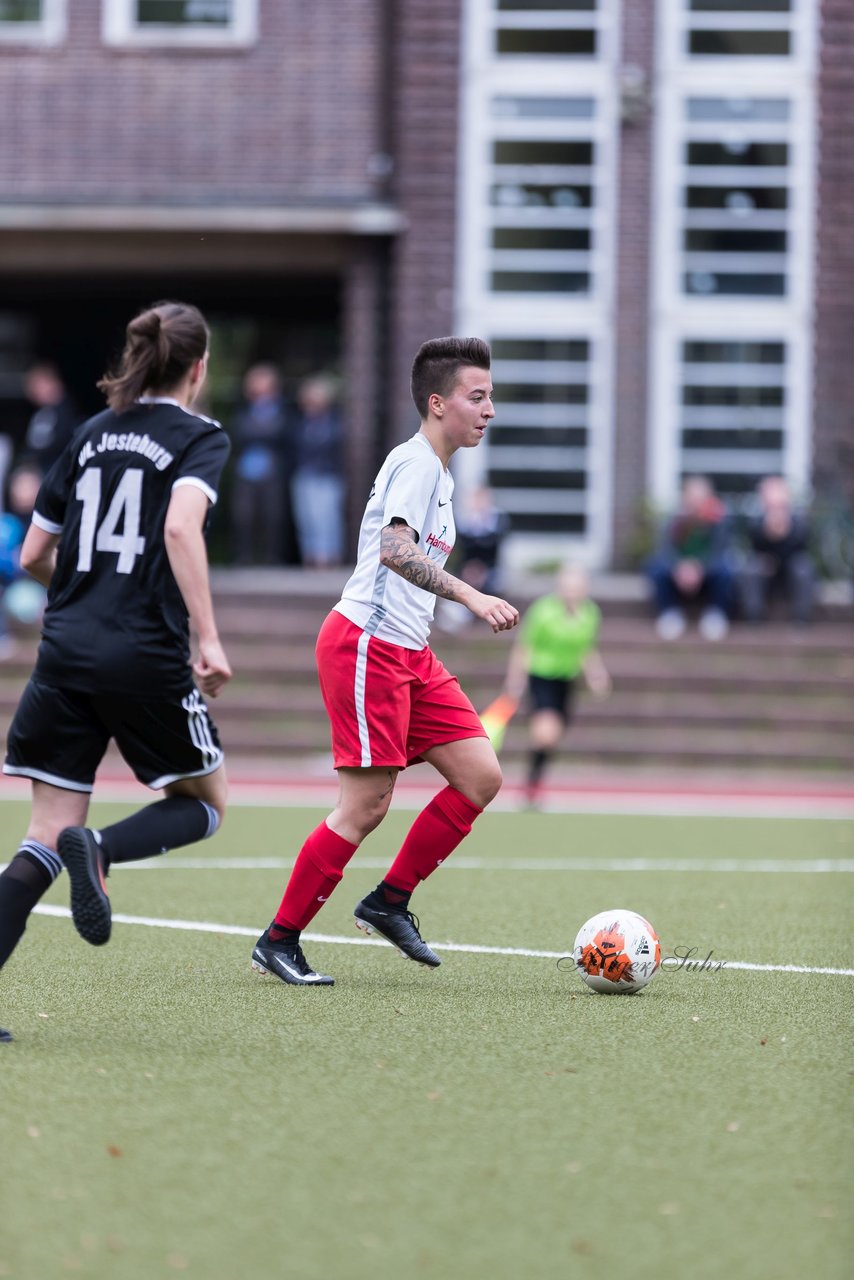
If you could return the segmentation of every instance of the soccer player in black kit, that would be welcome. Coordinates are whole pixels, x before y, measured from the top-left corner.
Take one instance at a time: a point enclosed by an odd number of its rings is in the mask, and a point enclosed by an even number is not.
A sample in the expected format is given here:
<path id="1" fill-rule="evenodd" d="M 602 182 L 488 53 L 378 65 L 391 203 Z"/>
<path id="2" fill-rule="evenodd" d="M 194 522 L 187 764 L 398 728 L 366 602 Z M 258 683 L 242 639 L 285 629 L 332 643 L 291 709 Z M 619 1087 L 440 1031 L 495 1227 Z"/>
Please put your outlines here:
<path id="1" fill-rule="evenodd" d="M 0 877 L 0 967 L 8 959 L 24 931 L 29 914 L 64 866 L 70 872 L 72 920 L 83 938 L 96 946 L 109 941 L 112 914 L 104 880 L 111 863 L 143 859 L 211 836 L 222 821 L 227 797 L 223 755 L 202 695 L 216 697 L 232 674 L 217 632 L 210 591 L 204 532 L 230 445 L 219 424 L 190 410 L 207 374 L 209 332 L 200 311 L 182 303 L 162 301 L 131 320 L 119 368 L 99 382 L 110 407 L 81 426 L 43 481 L 21 553 L 21 565 L 49 590 L 37 662 L 9 729 L 4 773 L 32 779 L 32 813 L 24 840 Z M 139 780 L 166 797 L 97 832 L 85 826 L 96 770 L 112 737 Z M 191 667 L 189 622 L 198 636 L 198 657 Z"/>

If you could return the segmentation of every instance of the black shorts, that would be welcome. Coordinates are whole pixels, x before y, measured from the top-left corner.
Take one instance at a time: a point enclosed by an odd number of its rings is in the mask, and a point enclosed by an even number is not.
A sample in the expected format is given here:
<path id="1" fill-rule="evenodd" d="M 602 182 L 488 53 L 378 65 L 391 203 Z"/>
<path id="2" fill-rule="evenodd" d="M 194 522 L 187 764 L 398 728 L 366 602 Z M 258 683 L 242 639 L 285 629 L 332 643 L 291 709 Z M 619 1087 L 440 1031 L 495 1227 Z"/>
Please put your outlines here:
<path id="1" fill-rule="evenodd" d="M 184 778 L 206 775 L 216 770 L 224 759 L 217 732 L 198 689 L 165 699 L 135 697 L 124 693 L 89 693 L 59 688 L 32 677 L 25 689 L 8 732 L 4 774 L 27 777 L 73 791 L 92 792 L 96 771 L 112 738 L 139 781 L 156 790 Z"/>
<path id="2" fill-rule="evenodd" d="M 571 679 L 557 679 L 541 677 L 531 674 L 528 678 L 528 689 L 531 711 L 551 710 L 558 714 L 566 725 L 570 722 L 573 706 L 575 681 Z"/>

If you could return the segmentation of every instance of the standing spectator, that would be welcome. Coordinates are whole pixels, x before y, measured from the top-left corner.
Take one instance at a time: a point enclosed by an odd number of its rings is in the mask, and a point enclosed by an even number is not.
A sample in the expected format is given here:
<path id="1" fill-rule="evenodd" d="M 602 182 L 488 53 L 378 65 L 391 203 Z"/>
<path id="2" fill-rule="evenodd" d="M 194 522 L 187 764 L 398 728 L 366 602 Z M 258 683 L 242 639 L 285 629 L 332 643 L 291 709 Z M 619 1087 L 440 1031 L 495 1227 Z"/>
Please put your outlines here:
<path id="1" fill-rule="evenodd" d="M 294 467 L 291 484 L 292 501 L 302 562 L 306 566 L 320 568 L 340 565 L 343 553 L 344 522 L 343 515 L 344 488 L 342 460 L 342 426 L 340 414 L 335 402 L 335 387 L 332 379 L 322 374 L 305 379 L 299 386 L 294 445 Z"/>
<path id="2" fill-rule="evenodd" d="M 41 482 L 41 472 L 33 465 L 25 464 L 13 471 L 9 479 L 8 511 L 0 513 L 0 661 L 13 656 L 15 649 L 14 641 L 8 632 L 7 616 L 21 616 L 27 610 L 27 620 L 35 621 L 40 617 L 44 600 L 44 589 L 20 568 L 20 551 L 30 520 Z"/>
<path id="3" fill-rule="evenodd" d="M 32 461 L 44 475 L 60 455 L 82 419 L 74 404 L 56 367 L 48 362 L 39 362 L 31 367 L 25 377 L 25 394 L 35 410 L 28 424 L 24 444 L 24 453 L 27 461 Z"/>
<path id="4" fill-rule="evenodd" d="M 248 368 L 243 381 L 244 405 L 235 416 L 231 431 L 235 460 L 232 511 L 235 561 L 239 564 L 280 564 L 283 558 L 289 558 L 286 539 L 290 523 L 288 496 L 288 479 L 291 463 L 291 417 L 282 394 L 279 373 L 273 365 L 262 363 Z"/>
<path id="5" fill-rule="evenodd" d="M 591 692 L 600 697 L 608 696 L 612 681 L 597 648 L 601 615 L 598 607 L 590 598 L 587 574 L 580 567 L 567 565 L 560 572 L 553 592 L 536 600 L 524 614 L 516 644 L 511 652 L 504 692 L 513 704 L 519 701 L 526 688 L 530 705 L 528 766 L 525 791 L 527 805 L 537 804 L 545 769 L 557 750 L 564 731 L 570 722 L 578 677 L 582 676 Z"/>
<path id="6" fill-rule="evenodd" d="M 663 527 L 657 550 L 646 569 L 654 592 L 658 634 L 662 639 L 673 640 L 683 635 L 686 624 L 685 608 L 698 600 L 703 608 L 699 623 L 700 635 L 709 640 L 720 640 L 727 634 L 731 604 L 732 572 L 728 559 L 728 538 L 724 507 L 705 477 L 695 476 L 684 479 L 679 510 Z"/>
<path id="7" fill-rule="evenodd" d="M 805 517 L 793 510 L 791 495 L 787 481 L 779 476 L 768 476 L 758 486 L 760 512 L 748 529 L 749 548 L 740 583 L 742 606 L 746 621 L 758 622 L 766 616 L 770 596 L 777 593 L 785 596 L 792 619 L 800 624 L 809 622 L 813 613 L 815 578 L 813 562 L 808 548 L 809 530 Z"/>

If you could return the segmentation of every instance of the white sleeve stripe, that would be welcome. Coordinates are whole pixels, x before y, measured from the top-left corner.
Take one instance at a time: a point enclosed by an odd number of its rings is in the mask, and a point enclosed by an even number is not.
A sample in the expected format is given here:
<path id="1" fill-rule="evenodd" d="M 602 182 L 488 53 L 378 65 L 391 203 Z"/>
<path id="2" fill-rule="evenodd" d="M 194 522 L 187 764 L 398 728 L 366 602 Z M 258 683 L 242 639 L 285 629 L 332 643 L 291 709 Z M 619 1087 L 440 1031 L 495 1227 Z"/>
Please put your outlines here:
<path id="1" fill-rule="evenodd" d="M 173 491 L 179 487 L 184 486 L 191 486 L 199 488 L 205 494 L 212 505 L 216 504 L 218 496 L 216 491 L 209 486 L 205 481 L 198 477 L 192 476 L 182 476 L 175 481 L 172 487 Z"/>
<path id="2" fill-rule="evenodd" d="M 54 535 L 62 534 L 63 526 L 49 520 L 34 510 L 31 516 L 31 522 L 39 528 L 48 533 Z"/>

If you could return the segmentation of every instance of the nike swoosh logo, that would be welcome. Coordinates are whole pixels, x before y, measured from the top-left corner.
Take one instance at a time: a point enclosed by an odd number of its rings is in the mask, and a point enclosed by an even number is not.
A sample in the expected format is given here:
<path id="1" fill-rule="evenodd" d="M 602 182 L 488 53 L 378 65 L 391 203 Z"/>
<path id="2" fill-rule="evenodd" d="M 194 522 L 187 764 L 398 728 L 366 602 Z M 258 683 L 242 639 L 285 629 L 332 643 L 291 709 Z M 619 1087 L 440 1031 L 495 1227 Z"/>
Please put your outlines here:
<path id="1" fill-rule="evenodd" d="M 448 504 L 449 499 L 444 502 L 439 502 L 438 505 L 440 508 Z"/>
<path id="2" fill-rule="evenodd" d="M 320 896 L 319 896 L 315 899 L 319 902 L 324 902 L 328 900 L 328 897 Z"/>

